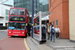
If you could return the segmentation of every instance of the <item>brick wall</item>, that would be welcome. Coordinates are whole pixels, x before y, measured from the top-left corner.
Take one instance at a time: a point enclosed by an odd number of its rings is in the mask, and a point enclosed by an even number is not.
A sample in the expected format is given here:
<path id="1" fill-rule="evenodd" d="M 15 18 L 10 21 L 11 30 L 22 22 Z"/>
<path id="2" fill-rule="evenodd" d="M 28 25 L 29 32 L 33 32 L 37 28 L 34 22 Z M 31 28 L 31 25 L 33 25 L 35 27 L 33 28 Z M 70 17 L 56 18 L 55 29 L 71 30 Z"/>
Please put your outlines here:
<path id="1" fill-rule="evenodd" d="M 69 3 L 68 5 L 69 1 L 70 0 L 51 0 L 53 1 L 49 0 L 49 12 L 54 12 L 49 15 L 50 17 L 49 18 L 49 22 L 52 22 L 52 24 L 54 20 L 55 22 L 55 26 L 54 24 L 55 28 L 57 25 L 56 24 L 56 20 L 58 20 L 58 27 L 59 27 L 61 32 L 60 33 L 60 37 L 63 38 L 69 38 Z M 52 4 L 51 5 L 51 3 L 52 3 Z"/>

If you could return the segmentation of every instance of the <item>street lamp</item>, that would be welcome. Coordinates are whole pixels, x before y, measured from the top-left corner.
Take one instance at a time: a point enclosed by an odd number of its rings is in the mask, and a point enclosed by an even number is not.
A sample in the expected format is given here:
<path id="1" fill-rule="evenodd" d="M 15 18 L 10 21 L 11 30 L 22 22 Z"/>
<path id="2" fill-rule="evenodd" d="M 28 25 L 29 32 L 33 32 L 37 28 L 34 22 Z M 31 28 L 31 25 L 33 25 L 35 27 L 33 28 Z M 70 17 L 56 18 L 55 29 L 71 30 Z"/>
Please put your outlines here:
<path id="1" fill-rule="evenodd" d="M 36 1 L 36 15 L 37 13 L 37 0 Z"/>
<path id="2" fill-rule="evenodd" d="M 33 23 L 34 11 L 34 0 L 32 0 L 32 39 L 33 37 Z M 37 0 L 36 1 L 36 10 L 35 8 L 36 11 L 36 15 L 37 13 Z"/>

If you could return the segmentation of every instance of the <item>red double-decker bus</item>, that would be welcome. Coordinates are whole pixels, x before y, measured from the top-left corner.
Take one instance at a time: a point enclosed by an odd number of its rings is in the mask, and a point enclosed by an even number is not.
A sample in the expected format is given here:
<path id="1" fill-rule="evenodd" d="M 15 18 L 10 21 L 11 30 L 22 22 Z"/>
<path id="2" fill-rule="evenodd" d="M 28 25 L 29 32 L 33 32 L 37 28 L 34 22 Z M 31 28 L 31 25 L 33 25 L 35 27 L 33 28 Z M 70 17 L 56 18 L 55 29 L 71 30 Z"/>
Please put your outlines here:
<path id="1" fill-rule="evenodd" d="M 28 14 L 27 9 L 23 8 L 10 8 L 9 14 L 8 27 L 8 36 L 27 36 L 27 30 L 26 26 L 28 22 Z"/>

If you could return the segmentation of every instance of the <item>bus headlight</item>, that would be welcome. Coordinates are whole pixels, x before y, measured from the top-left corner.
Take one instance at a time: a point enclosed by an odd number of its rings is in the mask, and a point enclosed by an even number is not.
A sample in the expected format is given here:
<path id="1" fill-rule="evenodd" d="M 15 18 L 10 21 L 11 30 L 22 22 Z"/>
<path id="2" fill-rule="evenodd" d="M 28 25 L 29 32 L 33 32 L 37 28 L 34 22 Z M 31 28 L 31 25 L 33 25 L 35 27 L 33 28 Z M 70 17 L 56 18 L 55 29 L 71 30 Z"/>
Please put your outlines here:
<path id="1" fill-rule="evenodd" d="M 24 34 L 24 32 L 21 33 Z"/>
<path id="2" fill-rule="evenodd" d="M 9 33 L 11 33 L 10 30 Z"/>

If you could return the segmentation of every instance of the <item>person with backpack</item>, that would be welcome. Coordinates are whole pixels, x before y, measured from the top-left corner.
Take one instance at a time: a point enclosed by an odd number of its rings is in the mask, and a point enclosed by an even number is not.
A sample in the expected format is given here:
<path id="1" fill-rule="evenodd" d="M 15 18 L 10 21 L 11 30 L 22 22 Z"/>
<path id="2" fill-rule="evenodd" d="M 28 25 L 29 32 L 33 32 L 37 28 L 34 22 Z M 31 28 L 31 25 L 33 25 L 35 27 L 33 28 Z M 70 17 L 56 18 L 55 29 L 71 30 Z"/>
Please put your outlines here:
<path id="1" fill-rule="evenodd" d="M 53 25 L 52 24 L 51 31 L 51 37 L 50 41 L 52 41 L 52 38 L 54 43 L 55 41 L 55 29 Z"/>

